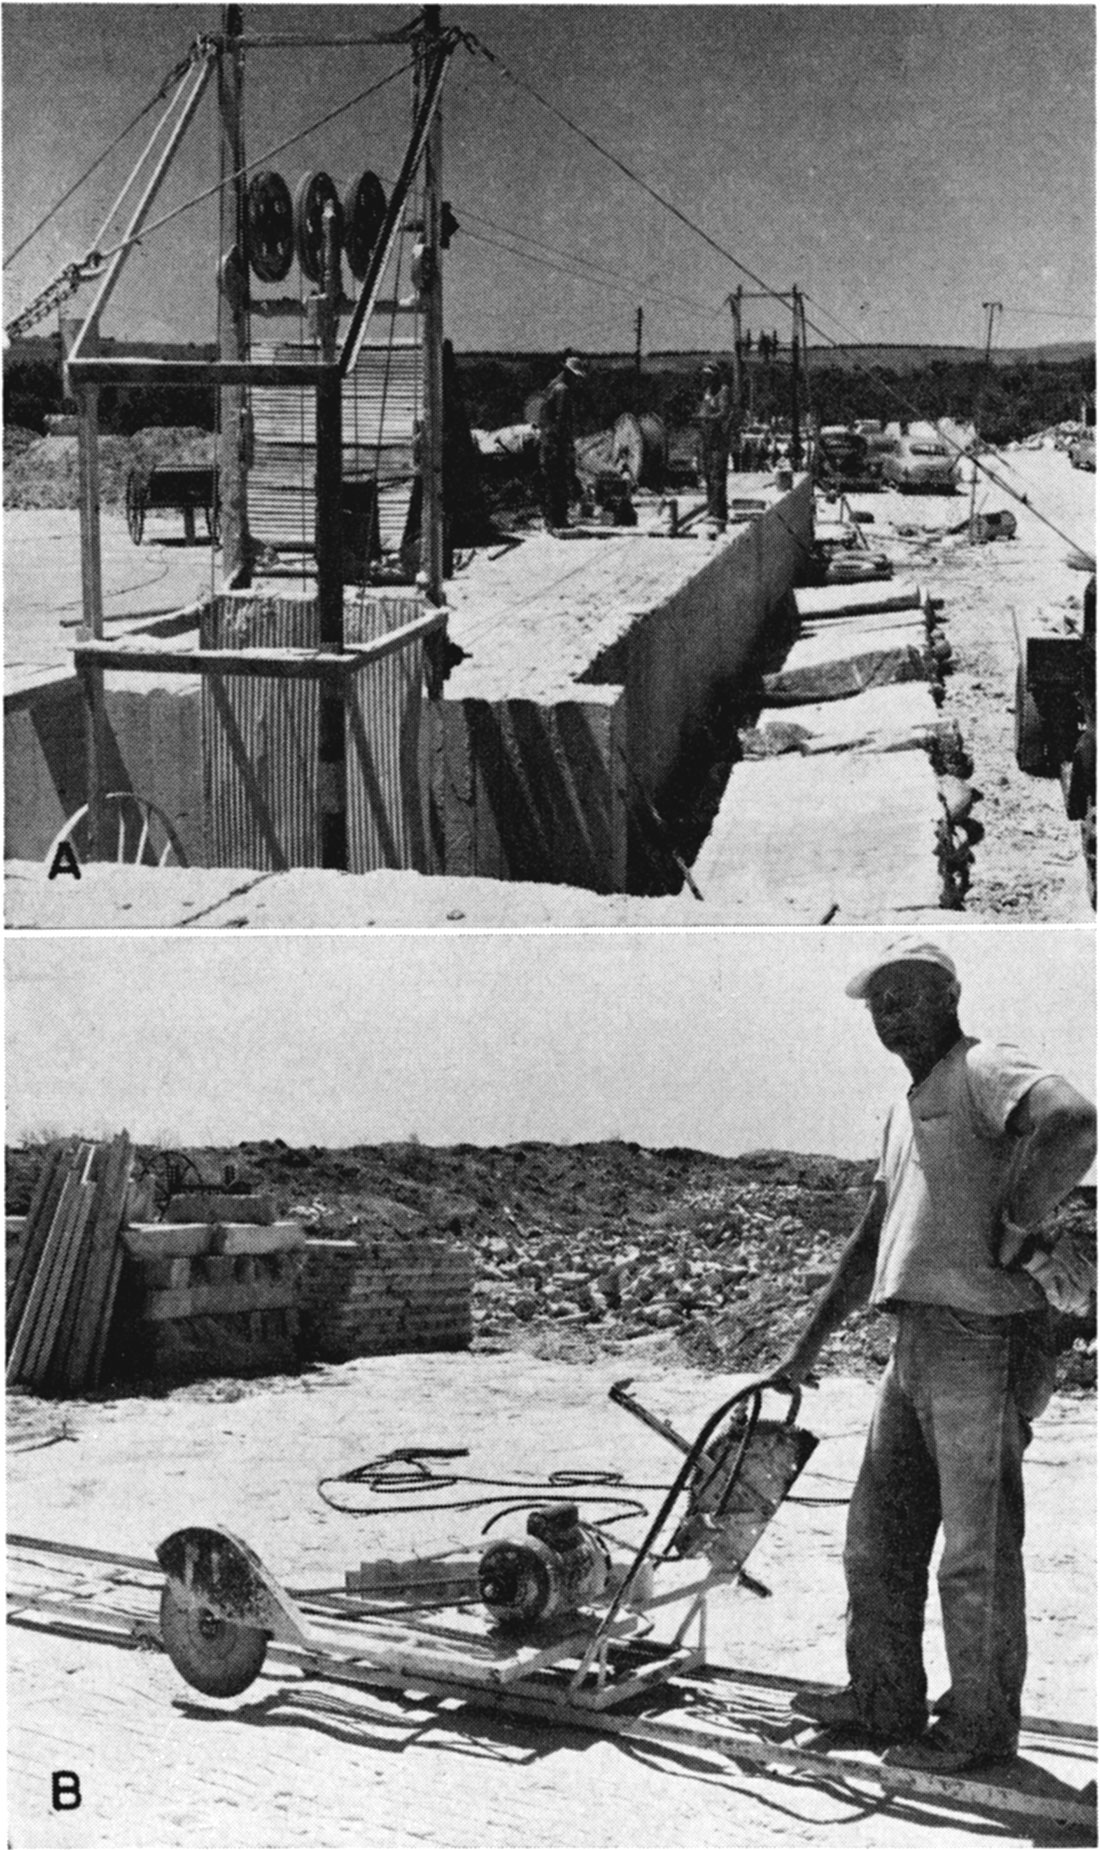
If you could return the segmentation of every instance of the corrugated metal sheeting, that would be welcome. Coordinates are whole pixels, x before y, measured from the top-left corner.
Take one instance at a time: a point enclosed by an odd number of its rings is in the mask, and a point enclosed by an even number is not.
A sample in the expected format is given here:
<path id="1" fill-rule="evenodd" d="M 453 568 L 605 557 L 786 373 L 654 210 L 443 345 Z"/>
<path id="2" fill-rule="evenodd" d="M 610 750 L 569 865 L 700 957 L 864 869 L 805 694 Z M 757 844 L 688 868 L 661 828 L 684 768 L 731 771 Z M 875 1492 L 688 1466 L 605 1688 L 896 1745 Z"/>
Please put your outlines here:
<path id="1" fill-rule="evenodd" d="M 350 683 L 347 710 L 347 773 L 349 869 L 356 873 L 384 867 L 426 872 L 419 771 L 420 720 L 424 677 L 423 645 L 419 640 L 354 675 Z M 425 614 L 419 598 L 365 594 L 345 605 L 345 640 L 348 647 L 374 639 Z"/>
<path id="2" fill-rule="evenodd" d="M 264 871 L 320 865 L 318 773 L 319 723 L 319 684 L 315 679 L 205 674 L 201 683 L 206 864 L 217 867 L 243 867 Z M 239 595 L 215 598 L 203 611 L 200 627 L 201 647 L 230 649 L 261 647 L 311 648 L 319 646 L 319 619 L 315 599 Z"/>
<path id="3" fill-rule="evenodd" d="M 208 865 L 269 870 L 321 865 L 318 769 L 320 684 L 316 679 L 207 674 L 203 676 L 202 705 L 205 858 Z M 357 874 L 383 868 L 425 871 L 418 758 L 424 675 L 423 644 L 418 641 L 349 677 L 345 685 L 348 866 Z M 203 648 L 319 647 L 319 621 L 315 598 L 265 597 L 239 593 L 216 598 L 204 611 L 199 629 Z M 366 594 L 345 604 L 346 646 L 372 640 L 425 614 L 419 598 Z"/>
<path id="4" fill-rule="evenodd" d="M 343 474 L 347 482 L 378 479 L 379 519 L 383 552 L 397 553 L 403 539 L 414 477 L 414 432 L 421 413 L 421 342 L 408 338 L 386 345 L 363 345 L 355 370 L 343 382 Z M 314 544 L 316 451 L 315 393 L 281 388 L 252 388 L 254 455 L 249 477 L 249 525 L 255 540 L 276 550 L 312 553 Z M 314 359 L 317 349 L 297 340 L 253 345 L 254 359 Z"/>

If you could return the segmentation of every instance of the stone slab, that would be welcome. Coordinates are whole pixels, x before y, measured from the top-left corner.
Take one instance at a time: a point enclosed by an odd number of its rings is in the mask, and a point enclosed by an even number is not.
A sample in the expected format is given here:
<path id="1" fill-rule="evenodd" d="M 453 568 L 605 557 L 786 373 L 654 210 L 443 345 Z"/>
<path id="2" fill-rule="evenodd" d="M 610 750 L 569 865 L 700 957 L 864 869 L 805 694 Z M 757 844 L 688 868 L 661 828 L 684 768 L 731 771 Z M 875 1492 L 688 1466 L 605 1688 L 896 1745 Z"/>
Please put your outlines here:
<path id="1" fill-rule="evenodd" d="M 736 766 L 710 835 L 697 858 L 692 874 L 709 904 L 722 911 L 727 895 L 739 895 L 761 921 L 812 915 L 823 921 L 835 906 L 835 918 L 888 918 L 896 909 L 938 905 L 941 884 L 935 857 L 935 826 L 939 808 L 934 774 L 923 753 L 903 752 L 885 757 L 847 753 L 836 758 L 788 756 Z"/>
<path id="2" fill-rule="evenodd" d="M 915 583 L 873 582 L 797 588 L 794 595 L 800 617 L 821 617 L 841 615 L 847 613 L 868 613 L 894 611 L 921 607 L 925 593 Z"/>
<path id="3" fill-rule="evenodd" d="M 869 689 L 893 683 L 927 678 L 923 657 L 925 636 L 923 620 L 908 629 L 855 628 L 837 636 L 826 632 L 801 637 L 795 642 L 781 670 L 763 677 L 763 704 L 788 706 L 848 697 Z"/>
<path id="4" fill-rule="evenodd" d="M 783 707 L 781 720 L 762 715 L 758 730 L 766 740 L 788 736 L 793 728 L 805 735 L 797 747 L 804 754 L 858 750 L 879 752 L 921 747 L 938 734 L 953 731 L 953 722 L 942 719 L 928 681 L 908 681 L 868 690 L 850 699 Z"/>

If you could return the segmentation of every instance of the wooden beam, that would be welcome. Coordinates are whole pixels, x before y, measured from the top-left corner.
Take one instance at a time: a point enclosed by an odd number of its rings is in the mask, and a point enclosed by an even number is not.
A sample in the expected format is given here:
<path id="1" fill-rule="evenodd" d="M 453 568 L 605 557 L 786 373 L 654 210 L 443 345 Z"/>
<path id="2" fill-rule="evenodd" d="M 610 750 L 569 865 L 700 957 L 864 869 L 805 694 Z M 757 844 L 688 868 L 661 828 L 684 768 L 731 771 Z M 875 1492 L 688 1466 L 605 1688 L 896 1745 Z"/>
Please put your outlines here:
<path id="1" fill-rule="evenodd" d="M 85 357 L 71 358 L 69 365 L 70 375 L 75 385 L 161 385 L 172 384 L 216 387 L 237 384 L 291 388 L 314 390 L 327 379 L 331 368 L 320 362 L 156 359 L 145 357 Z"/>
<path id="2" fill-rule="evenodd" d="M 445 626 L 448 612 L 441 608 L 366 643 L 353 645 L 343 653 L 284 648 L 227 650 L 194 648 L 164 649 L 131 645 L 121 641 L 87 641 L 74 644 L 75 666 L 168 673 L 265 675 L 277 678 L 314 677 L 352 674 Z"/>

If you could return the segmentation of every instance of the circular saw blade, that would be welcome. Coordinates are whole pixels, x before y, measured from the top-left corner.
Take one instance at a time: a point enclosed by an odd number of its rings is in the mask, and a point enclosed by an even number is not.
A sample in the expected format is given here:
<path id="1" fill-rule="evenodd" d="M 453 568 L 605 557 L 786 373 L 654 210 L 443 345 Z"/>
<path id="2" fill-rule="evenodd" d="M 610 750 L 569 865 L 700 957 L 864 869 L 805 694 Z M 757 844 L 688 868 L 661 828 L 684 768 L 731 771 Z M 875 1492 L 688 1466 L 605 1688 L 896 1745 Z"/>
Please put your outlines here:
<path id="1" fill-rule="evenodd" d="M 268 1636 L 262 1629 L 232 1624 L 191 1599 L 179 1586 L 168 1580 L 163 1587 L 160 1606 L 161 1639 L 175 1668 L 190 1685 L 206 1695 L 225 1698 L 243 1693 L 259 1674 L 265 1660 Z"/>

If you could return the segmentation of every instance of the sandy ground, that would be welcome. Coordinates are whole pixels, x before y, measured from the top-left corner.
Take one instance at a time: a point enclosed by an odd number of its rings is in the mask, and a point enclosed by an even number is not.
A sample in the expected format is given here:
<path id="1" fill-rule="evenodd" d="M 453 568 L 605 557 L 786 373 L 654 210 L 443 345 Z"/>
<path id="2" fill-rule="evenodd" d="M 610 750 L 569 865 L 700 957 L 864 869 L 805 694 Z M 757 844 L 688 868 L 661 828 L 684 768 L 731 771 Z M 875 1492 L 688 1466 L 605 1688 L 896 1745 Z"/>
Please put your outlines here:
<path id="1" fill-rule="evenodd" d="M 939 1815 L 857 1801 L 835 1789 L 732 1770 L 725 1778 L 686 1757 L 512 1723 L 434 1713 L 418 1703 L 366 1699 L 317 1682 L 304 1689 L 274 1672 L 232 1703 L 215 1703 L 186 1688 L 163 1656 L 33 1634 L 9 1627 L 9 1836 L 15 1846 L 152 1846 L 417 1845 L 708 1846 L 833 1843 L 873 1847 L 972 1842 L 974 1833 Z M 470 1447 L 469 1470 L 485 1475 L 613 1466 L 639 1482 L 668 1481 L 671 1448 L 605 1400 L 612 1379 L 633 1372 L 642 1401 L 691 1434 L 733 1385 L 661 1363 L 644 1341 L 584 1367 L 506 1354 L 371 1359 L 259 1384 L 213 1383 L 162 1398 L 24 1407 L 14 1451 L 8 1468 L 8 1529 L 146 1556 L 178 1524 L 217 1519 L 252 1543 L 275 1574 L 293 1584 L 334 1584 L 358 1560 L 476 1541 L 484 1511 L 357 1521 L 324 1508 L 315 1481 L 407 1444 Z M 1094 1716 L 1094 1405 L 1058 1400 L 1039 1423 L 1028 1460 L 1031 1659 L 1025 1705 L 1031 1714 L 1082 1721 Z M 724 1589 L 710 1602 L 710 1661 L 834 1682 L 843 1681 L 842 1506 L 786 1505 L 750 1560 L 772 1599 Z M 873 1391 L 866 1382 L 831 1378 L 806 1399 L 800 1418 L 822 1441 L 795 1493 L 844 1497 L 855 1470 Z M 79 1772 L 84 1800 L 78 1815 L 50 1811 L 49 1773 L 58 1767 Z M 933 1624 L 928 1655 L 933 1692 L 945 1682 L 941 1642 Z M 999 1842 L 1051 1841 L 1006 1829 Z"/>
<path id="2" fill-rule="evenodd" d="M 72 669 L 70 652 L 82 613 L 78 514 L 70 511 L 5 509 L 3 519 L 4 610 L 4 654 L 6 687 L 23 680 L 27 670 Z M 101 537 L 105 634 L 111 639 L 189 605 L 210 588 L 212 552 L 205 544 L 185 545 L 179 536 L 182 519 L 168 515 L 151 516 L 142 546 L 132 545 L 123 514 L 105 510 L 101 518 Z"/>

